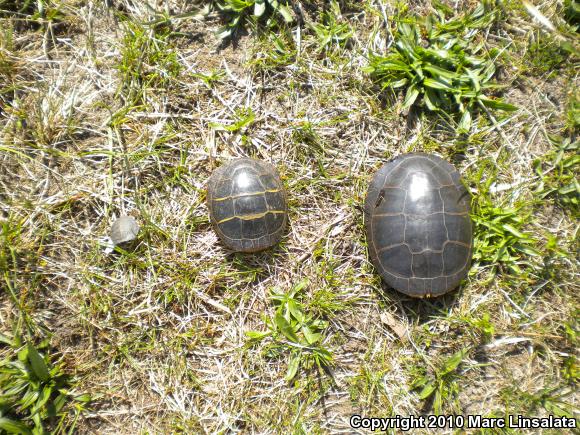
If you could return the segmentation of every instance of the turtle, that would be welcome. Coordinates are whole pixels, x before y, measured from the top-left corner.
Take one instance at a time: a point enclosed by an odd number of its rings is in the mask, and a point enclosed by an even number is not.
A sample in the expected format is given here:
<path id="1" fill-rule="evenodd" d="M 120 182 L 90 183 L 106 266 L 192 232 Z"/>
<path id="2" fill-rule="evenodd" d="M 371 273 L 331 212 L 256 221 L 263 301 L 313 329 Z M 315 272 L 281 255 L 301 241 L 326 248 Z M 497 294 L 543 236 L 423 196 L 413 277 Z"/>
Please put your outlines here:
<path id="1" fill-rule="evenodd" d="M 222 242 L 231 250 L 242 252 L 257 252 L 268 248 L 279 242 L 283 235 L 288 220 L 287 203 L 287 196 L 276 168 L 270 163 L 260 160 L 248 158 L 238 158 L 216 169 L 208 180 L 207 193 L 207 202 L 212 226 Z"/>
<path id="2" fill-rule="evenodd" d="M 472 225 L 470 214 L 470 197 L 456 168 L 437 155 L 424 153 L 409 153 L 401 155 L 386 163 L 376 172 L 371 181 L 364 204 L 366 233 L 370 258 L 373 264 L 388 285 L 398 291 L 413 297 L 421 298 L 442 295 L 456 288 L 467 275 L 471 262 L 473 242 Z"/>
<path id="3" fill-rule="evenodd" d="M 125 215 L 121 216 L 112 224 L 110 232 L 110 237 L 114 245 L 118 245 L 130 242 L 136 238 L 139 231 L 140 227 L 135 218 L 131 216 Z"/>

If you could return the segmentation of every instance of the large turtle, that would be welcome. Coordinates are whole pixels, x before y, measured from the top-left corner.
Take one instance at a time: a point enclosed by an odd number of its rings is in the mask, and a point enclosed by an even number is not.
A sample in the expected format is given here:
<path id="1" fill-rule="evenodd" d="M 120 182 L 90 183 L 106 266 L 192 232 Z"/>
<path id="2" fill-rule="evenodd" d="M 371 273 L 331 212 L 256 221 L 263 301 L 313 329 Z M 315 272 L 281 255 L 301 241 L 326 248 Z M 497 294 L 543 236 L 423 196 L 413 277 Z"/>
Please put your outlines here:
<path id="1" fill-rule="evenodd" d="M 420 153 L 412 153 L 399 156 L 383 165 L 372 179 L 365 202 L 365 222 L 370 258 L 383 279 L 394 289 L 414 297 L 425 297 L 441 295 L 457 287 L 469 270 L 472 253 L 472 225 L 469 214 L 469 196 L 455 167 L 436 155 Z"/>
<path id="2" fill-rule="evenodd" d="M 220 167 L 214 171 L 208 182 L 208 193 L 207 198 L 211 222 L 216 232 L 224 244 L 229 248 L 236 251 L 253 252 L 265 249 L 277 243 L 282 237 L 287 221 L 287 211 L 286 194 L 278 173 L 275 167 L 264 161 L 246 158 L 240 158 Z"/>

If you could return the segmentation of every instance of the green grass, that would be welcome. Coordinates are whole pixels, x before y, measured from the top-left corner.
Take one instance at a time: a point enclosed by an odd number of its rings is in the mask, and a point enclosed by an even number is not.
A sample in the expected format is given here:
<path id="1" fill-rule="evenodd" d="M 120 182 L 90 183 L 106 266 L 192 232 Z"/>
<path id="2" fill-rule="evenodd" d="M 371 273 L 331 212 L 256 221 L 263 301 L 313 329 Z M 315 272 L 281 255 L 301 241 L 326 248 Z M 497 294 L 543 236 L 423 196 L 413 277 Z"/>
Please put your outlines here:
<path id="1" fill-rule="evenodd" d="M 20 14 L 24 15 L 33 13 L 37 10 L 39 2 L 36 0 L 0 0 L 0 14 Z"/>
<path id="2" fill-rule="evenodd" d="M 549 74 L 557 75 L 560 68 L 564 67 L 571 55 L 559 41 L 555 39 L 540 36 L 537 41 L 533 42 L 529 47 L 526 56 L 526 60 L 529 64 L 529 69 L 532 74 L 540 75 L 548 73 Z"/>
<path id="3" fill-rule="evenodd" d="M 444 412 L 444 407 L 450 411 L 454 411 L 457 413 L 460 411 L 457 406 L 456 398 L 459 388 L 456 381 L 459 377 L 457 372 L 458 368 L 468 354 L 468 349 L 463 349 L 441 361 L 433 370 L 433 374 L 421 374 L 422 370 L 419 370 L 412 384 L 412 388 L 418 390 L 418 399 L 427 401 L 426 405 L 427 410 L 432 407 L 435 414 L 440 415 Z"/>
<path id="4" fill-rule="evenodd" d="M 580 22 L 580 6 L 576 0 L 564 0 L 564 17 L 568 24 L 576 28 L 577 29 Z"/>
<path id="5" fill-rule="evenodd" d="M 254 54 L 253 59 L 249 62 L 259 71 L 264 72 L 281 69 L 293 63 L 296 59 L 297 51 L 294 39 L 289 31 L 282 31 L 277 34 L 270 32 L 258 35 L 259 40 L 257 40 L 254 49 Z"/>
<path id="6" fill-rule="evenodd" d="M 125 19 L 125 34 L 122 42 L 120 59 L 118 67 L 121 78 L 121 87 L 120 92 L 124 95 L 128 105 L 140 106 L 145 99 L 144 92 L 153 92 L 175 82 L 172 80 L 180 73 L 182 66 L 177 60 L 177 52 L 173 49 L 171 41 L 172 32 L 164 27 L 156 29 L 136 21 Z"/>
<path id="7" fill-rule="evenodd" d="M 218 37 L 221 39 L 229 38 L 235 35 L 239 28 L 244 26 L 250 18 L 260 21 L 265 21 L 267 25 L 271 25 L 278 21 L 290 23 L 294 20 L 293 13 L 286 0 L 215 0 L 211 3 L 227 17 L 227 24 L 218 30 Z"/>
<path id="8" fill-rule="evenodd" d="M 209 74 L 197 73 L 193 73 L 192 75 L 197 78 L 203 81 L 210 90 L 213 87 L 222 80 L 225 75 L 225 72 L 221 70 L 212 70 Z"/>
<path id="9" fill-rule="evenodd" d="M 580 183 L 578 179 L 578 168 L 580 168 L 580 159 L 578 142 L 572 142 L 569 138 L 565 138 L 554 136 L 549 139 L 554 148 L 542 158 L 538 159 L 534 162 L 534 168 L 540 179 L 535 192 L 539 200 L 551 199 L 558 203 L 562 208 L 571 212 L 576 219 L 579 215 L 580 197 Z"/>
<path id="10" fill-rule="evenodd" d="M 46 353 L 44 357 L 31 342 L 23 343 L 22 337 L 16 336 L 12 338 L 0 334 L 0 340 L 4 346 L 8 346 L 8 351 L 2 351 L 3 358 L 0 362 L 0 390 L 2 398 L 0 402 L 0 428 L 8 433 L 43 433 L 50 428 L 51 433 L 64 433 L 68 431 L 74 431 L 78 417 L 85 409 L 91 397 L 87 394 L 79 394 L 73 390 L 74 383 L 70 377 L 64 373 L 62 364 L 53 364 Z M 47 350 L 46 341 L 38 347 Z"/>
<path id="11" fill-rule="evenodd" d="M 300 301 L 301 293 L 308 284 L 307 280 L 303 281 L 293 287 L 288 293 L 272 291 L 270 298 L 276 307 L 274 316 L 265 320 L 270 331 L 250 331 L 246 333 L 251 342 L 262 341 L 267 337 L 271 337 L 272 342 L 268 344 L 265 351 L 267 356 L 276 357 L 282 353 L 289 352 L 288 366 L 285 380 L 290 382 L 294 379 L 301 368 L 306 371 L 315 368 L 323 372 L 328 372 L 328 368 L 333 365 L 332 354 L 325 346 L 325 331 L 328 325 L 324 320 L 311 316 Z"/>
<path id="12" fill-rule="evenodd" d="M 228 132 L 235 133 L 242 131 L 251 126 L 255 119 L 255 115 L 250 107 L 248 107 L 239 109 L 234 113 L 235 119 L 231 124 L 226 125 L 219 123 L 212 123 L 211 126 L 214 130 L 219 131 L 224 131 Z"/>
<path id="13" fill-rule="evenodd" d="M 473 197 L 471 218 L 474 224 L 474 246 L 473 261 L 477 267 L 491 266 L 490 280 L 497 273 L 504 273 L 513 274 L 520 279 L 525 278 L 527 273 L 538 267 L 536 259 L 540 254 L 537 247 L 538 241 L 534 235 L 526 231 L 526 227 L 530 220 L 532 209 L 530 204 L 520 200 L 512 204 L 509 196 L 500 202 L 490 194 L 490 188 L 496 180 L 495 176 L 496 170 L 489 162 L 483 162 L 472 179 L 478 187 L 478 193 Z"/>
<path id="14" fill-rule="evenodd" d="M 489 2 L 483 2 L 472 12 L 462 17 L 446 17 L 447 9 L 439 10 L 437 14 L 420 17 L 413 16 L 399 17 L 393 43 L 393 51 L 385 56 L 373 53 L 365 70 L 382 89 L 399 90 L 404 91 L 403 110 L 415 105 L 422 106 L 431 111 L 460 115 L 458 132 L 465 133 L 470 131 L 474 115 L 484 107 L 499 110 L 514 111 L 516 107 L 491 97 L 491 93 L 499 87 L 492 80 L 496 70 L 493 59 L 500 53 L 496 50 L 485 51 L 482 43 L 477 38 L 483 30 L 490 27 L 497 18 L 498 13 Z"/>
<path id="15" fill-rule="evenodd" d="M 0 232 L 0 289 L 4 297 L 9 297 L 18 313 L 18 319 L 16 329 L 32 333 L 38 333 L 40 329 L 33 320 L 34 302 L 34 294 L 41 290 L 43 282 L 41 274 L 34 271 L 42 264 L 40 258 L 41 252 L 39 248 L 42 244 L 46 231 L 38 231 L 38 239 L 32 241 L 28 239 L 24 233 L 22 220 L 17 215 L 11 214 L 5 220 L 1 221 Z"/>
<path id="16" fill-rule="evenodd" d="M 309 27 L 314 33 L 316 35 L 318 47 L 318 51 L 328 51 L 335 46 L 343 46 L 349 41 L 353 34 L 352 26 L 347 22 L 341 22 L 341 13 L 339 4 L 336 1 L 332 0 L 328 11 L 324 11 L 321 15 L 321 21 L 314 23 L 309 23 Z"/>
<path id="17" fill-rule="evenodd" d="M 565 416 L 570 418 L 574 416 L 575 408 L 567 401 L 567 397 L 572 395 L 573 391 L 558 392 L 558 388 L 545 388 L 533 394 L 522 390 L 516 386 L 511 387 L 507 387 L 500 392 L 506 406 L 507 412 L 512 413 L 516 410 L 523 410 L 529 414 L 535 414 L 539 408 L 544 408 L 550 414 L 554 416 Z"/>

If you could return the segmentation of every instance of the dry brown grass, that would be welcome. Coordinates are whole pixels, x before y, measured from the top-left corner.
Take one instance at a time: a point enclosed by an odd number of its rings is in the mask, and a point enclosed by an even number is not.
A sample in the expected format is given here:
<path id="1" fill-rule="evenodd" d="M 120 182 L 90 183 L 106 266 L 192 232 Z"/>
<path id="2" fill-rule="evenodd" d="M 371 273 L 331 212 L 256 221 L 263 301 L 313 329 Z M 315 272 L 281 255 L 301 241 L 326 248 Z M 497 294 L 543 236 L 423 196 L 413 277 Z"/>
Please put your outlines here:
<path id="1" fill-rule="evenodd" d="M 265 36 L 243 35 L 233 44 L 220 45 L 214 34 L 221 23 L 218 14 L 174 20 L 173 27 L 185 34 L 170 38 L 143 23 L 157 18 L 141 1 L 47 1 L 61 15 L 38 25 L 11 17 L 0 19 L 0 222 L 19 235 L 1 240 L 16 256 L 0 269 L 17 293 L 20 309 L 5 287 L 0 294 L 0 332 L 14 333 L 24 315 L 29 321 L 31 338 L 51 337 L 51 350 L 76 379 L 76 389 L 93 395 L 91 409 L 82 415 L 76 428 L 82 432 L 266 432 L 327 433 L 351 432 L 348 420 L 353 413 L 372 416 L 420 414 L 425 404 L 410 387 L 422 366 L 433 372 L 442 360 L 463 347 L 471 349 L 458 374 L 458 399 L 445 402 L 446 410 L 473 414 L 512 413 L 543 415 L 547 411 L 525 397 L 554 387 L 573 410 L 579 405 L 575 379 L 565 379 L 564 362 L 578 352 L 567 328 L 577 331 L 578 299 L 577 218 L 554 200 L 537 201 L 533 160 L 545 157 L 552 147 L 546 136 L 566 129 L 567 103 L 577 84 L 577 71 L 569 62 L 555 70 L 532 75 L 525 67 L 530 42 L 547 35 L 520 8 L 508 8 L 509 19 L 486 34 L 487 45 L 507 48 L 499 81 L 507 85 L 504 98 L 521 109 L 499 121 L 499 129 L 483 116 L 462 148 L 460 139 L 427 116 L 410 123 L 411 114 L 401 113 L 400 100 L 382 101 L 361 69 L 370 50 L 383 51 L 390 41 L 378 1 L 369 1 L 342 12 L 355 30 L 349 46 L 320 53 L 313 33 L 302 27 L 299 52 L 286 65 L 255 64 L 273 51 Z M 383 285 L 367 259 L 361 207 L 371 174 L 389 157 L 411 150 L 434 151 L 454 161 L 476 195 L 480 191 L 474 174 L 488 158 L 498 166 L 491 197 L 495 204 L 514 205 L 531 202 L 526 230 L 537 237 L 541 255 L 524 277 L 501 271 L 491 278 L 492 263 L 481 262 L 459 290 L 436 300 L 413 301 Z M 224 249 L 209 225 L 205 203 L 205 183 L 214 168 L 233 157 L 251 156 L 268 160 L 278 166 L 290 197 L 290 227 L 280 246 L 256 255 L 236 255 Z M 329 321 L 324 344 L 333 354 L 332 376 L 318 370 L 301 371 L 293 383 L 284 381 L 289 354 L 269 359 L 265 342 L 250 347 L 245 332 L 266 329 L 263 318 L 275 312 L 269 297 L 272 287 L 287 291 L 305 277 L 310 281 L 302 300 L 310 312 Z M 138 244 L 133 251 L 106 253 L 106 235 L 115 216 L 133 214 L 143 226 Z M 191 10 L 185 1 L 157 1 L 151 6 L 174 15 Z M 256 118 L 238 131 L 230 132 L 215 126 L 233 124 L 247 107 Z M 564 254 L 545 266 L 547 236 L 555 236 Z M 560 1 L 542 3 L 541 10 L 557 24 Z M 478 322 L 488 312 L 494 329 L 487 340 Z M 196 74 L 210 75 L 215 71 L 223 72 L 209 87 Z M 429 2 L 415 2 L 409 7 L 418 13 L 429 11 Z M 386 2 L 386 13 L 394 14 L 396 2 Z"/>

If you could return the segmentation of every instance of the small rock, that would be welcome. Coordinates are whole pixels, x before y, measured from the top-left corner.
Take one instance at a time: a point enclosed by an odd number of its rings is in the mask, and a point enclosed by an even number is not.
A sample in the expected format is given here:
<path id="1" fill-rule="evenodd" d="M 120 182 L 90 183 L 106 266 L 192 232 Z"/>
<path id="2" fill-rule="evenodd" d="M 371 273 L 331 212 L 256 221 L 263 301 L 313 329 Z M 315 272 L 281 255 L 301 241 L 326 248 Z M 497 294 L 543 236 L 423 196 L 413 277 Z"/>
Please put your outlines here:
<path id="1" fill-rule="evenodd" d="M 131 216 L 121 216 L 113 223 L 111 228 L 110 235 L 112 242 L 117 245 L 135 240 L 140 229 L 140 227 L 136 220 Z"/>

